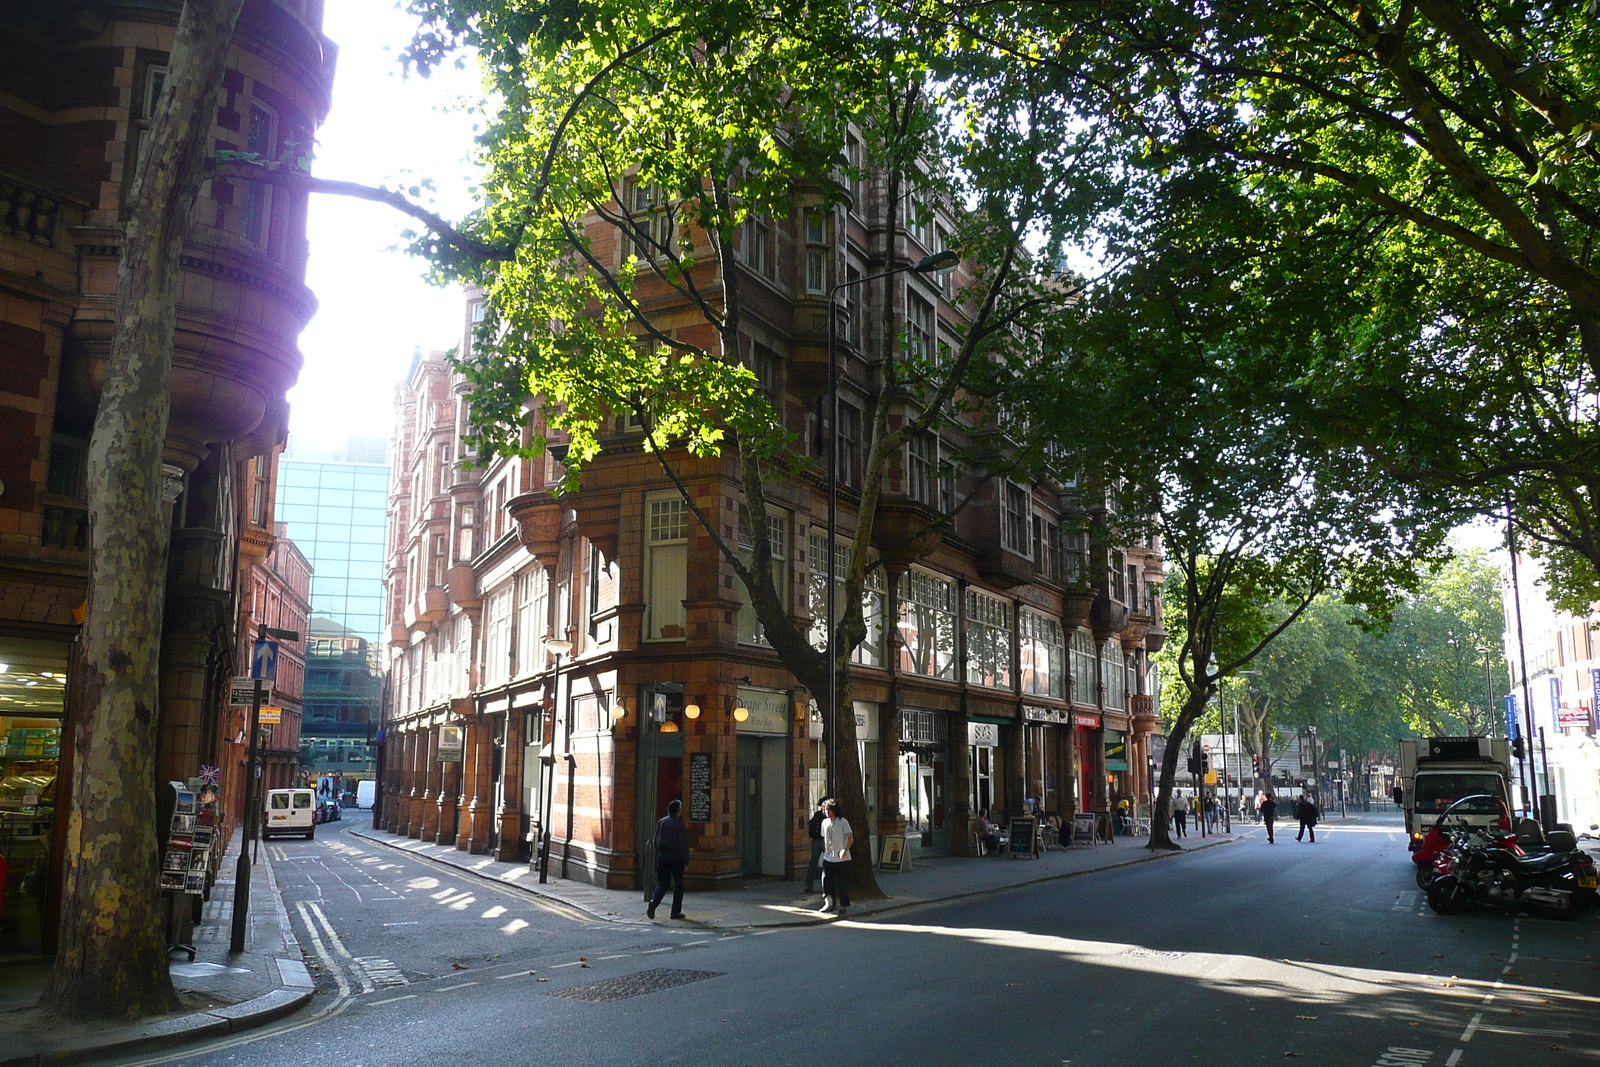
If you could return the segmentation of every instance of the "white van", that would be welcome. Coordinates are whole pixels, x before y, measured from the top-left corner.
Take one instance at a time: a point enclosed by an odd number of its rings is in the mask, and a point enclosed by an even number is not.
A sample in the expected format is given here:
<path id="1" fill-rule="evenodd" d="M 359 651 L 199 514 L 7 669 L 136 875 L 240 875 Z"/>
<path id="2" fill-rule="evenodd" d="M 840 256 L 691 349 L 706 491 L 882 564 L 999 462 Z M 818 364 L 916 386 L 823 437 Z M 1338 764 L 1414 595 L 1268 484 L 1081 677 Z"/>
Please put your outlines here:
<path id="1" fill-rule="evenodd" d="M 267 839 L 276 836 L 302 836 L 309 840 L 315 838 L 315 796 L 312 790 L 305 788 L 267 790 L 263 815 L 262 838 Z"/>
<path id="2" fill-rule="evenodd" d="M 374 804 L 376 784 L 375 780 L 360 780 L 356 787 L 356 808 L 370 810 Z"/>

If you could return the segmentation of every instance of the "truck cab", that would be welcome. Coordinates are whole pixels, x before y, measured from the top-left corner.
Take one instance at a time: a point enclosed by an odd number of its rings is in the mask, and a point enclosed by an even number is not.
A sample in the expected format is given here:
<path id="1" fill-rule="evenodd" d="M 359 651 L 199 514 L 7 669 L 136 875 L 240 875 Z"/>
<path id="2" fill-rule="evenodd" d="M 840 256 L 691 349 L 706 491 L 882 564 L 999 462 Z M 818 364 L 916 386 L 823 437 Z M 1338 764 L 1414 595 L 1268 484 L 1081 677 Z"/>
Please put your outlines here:
<path id="1" fill-rule="evenodd" d="M 1410 850 L 1416 851 L 1437 817 L 1459 800 L 1474 796 L 1492 797 L 1500 803 L 1485 802 L 1457 810 L 1451 817 L 1474 826 L 1499 825 L 1505 811 L 1511 810 L 1509 743 L 1503 738 L 1473 737 L 1401 740 L 1401 799 Z"/>

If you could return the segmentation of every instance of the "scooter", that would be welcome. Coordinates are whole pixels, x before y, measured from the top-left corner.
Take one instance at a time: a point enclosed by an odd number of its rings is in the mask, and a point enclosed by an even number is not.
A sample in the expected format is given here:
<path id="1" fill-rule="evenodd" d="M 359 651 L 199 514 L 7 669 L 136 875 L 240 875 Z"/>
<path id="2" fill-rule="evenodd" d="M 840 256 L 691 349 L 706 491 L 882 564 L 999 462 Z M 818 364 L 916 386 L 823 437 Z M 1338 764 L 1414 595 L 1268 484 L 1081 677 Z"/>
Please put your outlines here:
<path id="1" fill-rule="evenodd" d="M 1483 815 L 1488 804 L 1498 807 L 1500 814 L 1498 826 L 1487 831 L 1498 842 L 1517 851 L 1521 851 L 1509 812 L 1498 798 L 1488 795 L 1474 795 L 1459 799 L 1442 812 L 1424 836 L 1420 845 L 1411 855 L 1415 868 L 1415 876 L 1418 887 L 1425 890 L 1436 875 L 1439 861 L 1450 847 L 1454 833 L 1471 830 L 1464 819 L 1451 820 L 1451 816 L 1460 809 Z"/>

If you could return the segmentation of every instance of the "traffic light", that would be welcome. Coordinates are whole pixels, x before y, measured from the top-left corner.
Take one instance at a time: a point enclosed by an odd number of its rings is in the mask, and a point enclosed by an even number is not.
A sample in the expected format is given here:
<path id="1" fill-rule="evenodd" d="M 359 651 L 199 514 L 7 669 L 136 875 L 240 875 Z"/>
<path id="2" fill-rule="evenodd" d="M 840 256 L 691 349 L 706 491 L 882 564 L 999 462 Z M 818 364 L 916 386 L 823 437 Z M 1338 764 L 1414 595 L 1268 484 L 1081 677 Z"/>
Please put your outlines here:
<path id="1" fill-rule="evenodd" d="M 1191 754 L 1187 762 L 1189 774 L 1193 775 L 1203 773 L 1202 757 L 1203 755 L 1201 743 L 1197 740 L 1192 747 Z"/>
<path id="2" fill-rule="evenodd" d="M 1254 776 L 1260 776 L 1260 756 L 1257 754 L 1252 754 L 1251 758 L 1252 764 L 1252 772 Z"/>
<path id="3" fill-rule="evenodd" d="M 1520 735 L 1511 739 L 1511 749 L 1513 757 L 1520 760 L 1524 758 L 1525 754 L 1523 739 Z"/>

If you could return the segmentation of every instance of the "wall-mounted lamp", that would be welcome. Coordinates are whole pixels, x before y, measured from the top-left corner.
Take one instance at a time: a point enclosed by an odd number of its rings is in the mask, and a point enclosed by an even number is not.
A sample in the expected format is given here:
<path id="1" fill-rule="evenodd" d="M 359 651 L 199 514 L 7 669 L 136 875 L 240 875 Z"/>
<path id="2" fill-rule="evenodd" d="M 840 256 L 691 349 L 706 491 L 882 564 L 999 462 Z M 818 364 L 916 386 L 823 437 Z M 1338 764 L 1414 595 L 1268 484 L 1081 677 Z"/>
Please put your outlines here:
<path id="1" fill-rule="evenodd" d="M 619 701 L 613 708 L 611 712 L 611 717 L 614 721 L 618 721 L 626 717 L 626 710 L 624 705 Z"/>
<path id="2" fill-rule="evenodd" d="M 690 703 L 685 707 L 684 712 L 686 718 L 690 720 L 696 719 L 701 715 L 701 710 L 698 704 Z"/>
<path id="3" fill-rule="evenodd" d="M 747 721 L 749 717 L 749 710 L 740 704 L 733 709 L 733 717 L 736 721 L 741 722 Z"/>

